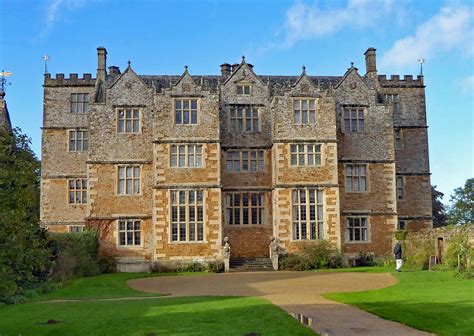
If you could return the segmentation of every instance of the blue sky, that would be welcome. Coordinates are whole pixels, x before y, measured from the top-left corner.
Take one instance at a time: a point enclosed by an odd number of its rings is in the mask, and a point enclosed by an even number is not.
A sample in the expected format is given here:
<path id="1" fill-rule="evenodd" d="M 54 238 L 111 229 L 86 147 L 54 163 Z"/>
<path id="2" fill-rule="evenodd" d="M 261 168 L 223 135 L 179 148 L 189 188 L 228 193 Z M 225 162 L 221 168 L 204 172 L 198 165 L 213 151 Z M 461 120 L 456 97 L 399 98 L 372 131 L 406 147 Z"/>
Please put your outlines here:
<path id="1" fill-rule="evenodd" d="M 364 52 L 370 46 L 377 48 L 378 74 L 419 74 L 418 58 L 425 57 L 424 70 L 426 89 L 432 183 L 447 196 L 473 174 L 474 54 L 474 7 L 472 1 L 354 0 L 344 1 L 148 1 L 62 0 L 27 1 L 16 0 L 0 0 L 0 68 L 13 72 L 6 96 L 13 124 L 32 137 L 34 151 L 40 156 L 42 115 L 42 88 L 44 65 L 40 57 L 46 53 L 52 57 L 48 66 L 51 73 L 96 73 L 96 46 L 105 46 L 108 51 L 108 65 L 117 65 L 124 69 L 129 58 L 138 74 L 182 74 L 184 64 L 188 65 L 191 74 L 219 74 L 219 64 L 239 62 L 243 53 L 259 74 L 299 75 L 303 64 L 310 75 L 342 75 L 353 60 L 362 75 L 365 71 Z"/>

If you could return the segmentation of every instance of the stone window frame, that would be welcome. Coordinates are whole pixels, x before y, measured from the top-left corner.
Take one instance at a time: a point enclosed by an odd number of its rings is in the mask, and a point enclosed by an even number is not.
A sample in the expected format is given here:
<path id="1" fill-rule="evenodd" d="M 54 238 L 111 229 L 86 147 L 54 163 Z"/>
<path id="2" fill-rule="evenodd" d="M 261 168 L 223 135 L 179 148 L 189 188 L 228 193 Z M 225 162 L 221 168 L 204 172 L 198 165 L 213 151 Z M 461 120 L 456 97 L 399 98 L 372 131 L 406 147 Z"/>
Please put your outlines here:
<path id="1" fill-rule="evenodd" d="M 82 206 L 87 204 L 88 200 L 88 183 L 87 178 L 82 177 L 78 178 L 67 178 L 67 189 L 68 187 L 67 200 L 68 198 L 67 204 L 71 206 Z M 77 200 L 79 196 L 79 201 Z"/>
<path id="2" fill-rule="evenodd" d="M 116 195 L 122 197 L 127 197 L 142 196 L 143 192 L 142 173 L 143 169 L 142 165 L 138 164 L 117 164 L 116 167 Z M 132 175 L 131 179 L 132 187 L 132 193 L 126 193 L 127 181 L 131 177 L 127 177 L 127 168 L 132 168 Z M 120 169 L 125 167 L 124 186 L 124 193 L 120 193 L 120 180 L 121 182 L 120 173 Z M 135 189 L 135 181 L 138 180 L 138 189 L 139 189 L 138 193 L 133 192 Z M 134 168 L 138 168 L 139 170 L 138 178 L 136 178 L 134 172 Z"/>
<path id="3" fill-rule="evenodd" d="M 228 227 L 260 227 L 267 226 L 266 221 L 265 193 L 257 191 L 230 191 L 225 193 L 225 222 Z M 247 198 L 247 205 L 244 204 L 245 195 Z M 244 223 L 244 218 L 247 218 L 247 224 Z M 237 224 L 236 218 L 240 219 Z M 238 198 L 238 204 L 235 203 Z M 256 221 L 252 222 L 255 217 Z"/>
<path id="4" fill-rule="evenodd" d="M 88 146 L 89 140 L 88 133 L 88 129 L 70 129 L 72 130 L 68 130 L 68 151 L 71 152 L 81 152 L 88 151 Z M 78 135 L 82 135 L 79 138 Z M 73 146 L 71 145 L 74 144 Z"/>
<path id="5" fill-rule="evenodd" d="M 265 151 L 262 149 L 233 149 L 225 151 L 225 155 L 226 173 L 258 173 L 265 172 Z M 232 170 L 229 170 L 229 161 L 231 165 Z M 237 167 L 239 169 L 234 169 Z"/>
<path id="6" fill-rule="evenodd" d="M 342 118 L 341 127 L 343 133 L 352 134 L 363 134 L 367 132 L 367 106 L 355 105 L 342 105 Z M 352 113 L 355 109 L 357 112 L 356 118 L 353 118 Z M 349 129 L 346 128 L 346 120 L 349 120 Z M 350 110 L 349 114 L 349 118 L 346 117 L 346 110 Z M 355 131 L 353 128 L 353 121 L 356 120 Z M 361 119 L 363 121 L 362 125 L 363 130 L 361 130 L 360 123 Z M 360 113 L 362 111 L 362 118 L 360 118 L 361 114 Z"/>
<path id="7" fill-rule="evenodd" d="M 237 83 L 236 82 L 235 90 L 235 94 L 238 96 L 252 96 L 253 94 L 253 92 L 254 86 L 252 82 L 245 81 L 241 81 Z"/>
<path id="8" fill-rule="evenodd" d="M 351 215 L 345 217 L 345 243 L 352 244 L 364 244 L 371 243 L 371 228 L 370 217 L 366 215 Z M 350 240 L 350 236 L 349 229 L 350 231 L 349 223 L 351 219 L 353 220 L 357 219 L 360 221 L 365 220 L 365 226 L 363 227 L 359 225 L 352 228 L 355 230 L 356 229 L 365 229 L 366 240 Z M 355 231 L 354 230 L 354 235 L 355 235 Z"/>
<path id="9" fill-rule="evenodd" d="M 249 104 L 237 104 L 228 106 L 228 112 L 227 121 L 228 129 L 230 133 L 261 133 L 261 108 L 257 106 Z M 249 108 L 250 110 L 250 116 L 246 113 Z M 243 112 L 239 115 L 239 109 Z M 242 127 L 239 130 L 239 124 Z M 250 127 L 250 130 L 247 128 Z"/>
<path id="10" fill-rule="evenodd" d="M 198 188 L 199 189 L 173 189 L 168 191 L 169 209 L 169 229 L 168 242 L 171 244 L 200 244 L 207 243 L 206 239 L 205 212 L 207 205 L 205 201 L 206 196 L 206 191 Z M 191 227 L 194 227 L 194 240 L 191 240 Z M 181 228 L 184 227 L 184 232 L 185 238 L 181 240 Z M 184 211 L 184 221 L 181 221 L 182 211 Z M 176 239 L 174 239 L 175 231 L 174 225 L 176 225 Z M 194 213 L 194 220 L 191 219 L 191 213 Z M 182 202 L 181 195 L 184 195 L 184 202 Z M 200 240 L 199 231 L 201 231 L 202 236 Z M 199 193 L 201 195 L 201 199 L 199 202 Z M 194 195 L 192 199 L 190 195 Z M 176 207 L 176 212 L 173 211 Z"/>
<path id="11" fill-rule="evenodd" d="M 69 225 L 68 227 L 68 231 L 71 233 L 80 233 L 85 231 L 85 225 Z"/>
<path id="12" fill-rule="evenodd" d="M 291 168 L 304 167 L 323 167 L 323 143 L 289 143 L 289 163 Z M 313 159 L 313 164 L 309 164 L 310 154 Z M 309 150 L 309 146 L 313 146 L 313 150 L 311 153 Z M 300 151 L 300 146 L 303 146 L 303 152 Z M 293 163 L 293 158 L 296 158 L 296 164 Z M 301 157 L 303 157 L 303 164 L 300 164 L 301 160 Z M 318 162 L 317 158 L 319 158 L 319 165 Z M 319 146 L 319 151 L 317 150 Z"/>
<path id="13" fill-rule="evenodd" d="M 183 144 L 175 143 L 169 145 L 169 150 L 168 148 L 169 153 L 168 158 L 169 156 L 169 168 L 174 169 L 201 169 L 205 168 L 204 151 L 204 144 L 200 143 L 189 143 Z M 189 165 L 189 161 L 190 155 L 189 148 L 191 147 L 195 148 L 192 154 L 194 158 L 194 166 Z M 181 154 L 185 155 L 184 156 L 184 165 L 180 166 L 180 160 Z M 199 167 L 196 165 L 197 159 L 200 156 L 201 160 Z M 176 165 L 173 165 L 173 157 L 176 157 Z M 179 153 L 182 147 L 184 149 L 184 153 Z M 174 147 L 176 148 L 176 153 L 172 152 Z M 198 150 L 200 147 L 200 155 Z"/>
<path id="14" fill-rule="evenodd" d="M 357 194 L 366 193 L 370 192 L 370 182 L 369 184 L 370 176 L 370 165 L 367 163 L 344 163 L 344 189 L 346 193 L 352 193 Z M 358 180 L 359 190 L 355 190 L 353 189 L 355 179 L 357 182 Z M 361 181 L 365 181 L 365 190 L 360 190 Z M 360 167 L 364 167 L 365 171 L 365 175 L 360 175 Z M 352 173 L 357 166 L 358 174 L 353 176 Z M 351 190 L 349 190 L 348 185 L 348 179 L 351 178 Z M 348 174 L 348 166 L 351 166 L 351 175 Z"/>
<path id="15" fill-rule="evenodd" d="M 399 115 L 400 113 L 400 95 L 397 93 L 384 93 L 383 96 L 383 102 L 390 105 L 393 113 L 395 115 Z"/>
<path id="16" fill-rule="evenodd" d="M 194 126 L 198 125 L 200 120 L 201 100 L 195 97 L 177 97 L 173 99 L 173 122 L 175 126 Z M 182 122 L 178 123 L 177 112 L 177 103 L 179 100 L 181 103 L 180 114 Z M 190 123 L 183 123 L 186 110 L 189 114 L 188 119 Z M 194 109 L 196 113 L 196 122 L 192 123 L 193 117 L 192 119 Z M 196 101 L 196 109 L 192 108 L 192 101 Z M 189 108 L 187 109 L 184 108 L 184 102 L 187 101 Z"/>
<path id="17" fill-rule="evenodd" d="M 403 141 L 402 132 L 401 128 L 395 128 L 394 131 L 394 146 L 395 150 L 402 150 L 403 148 Z"/>
<path id="18" fill-rule="evenodd" d="M 297 98 L 292 98 L 292 105 L 293 125 L 298 126 L 315 126 L 317 122 L 318 98 L 310 97 L 299 97 Z M 303 122 L 303 111 L 307 111 L 306 118 L 306 122 Z M 300 112 L 299 122 L 296 121 L 296 111 Z M 307 109 L 303 110 L 303 102 L 307 102 Z M 310 119 L 311 113 L 313 111 L 314 120 L 312 123 Z M 310 109 L 312 100 L 314 104 L 314 109 Z M 299 102 L 298 110 L 295 109 L 296 102 Z"/>
<path id="19" fill-rule="evenodd" d="M 143 222 L 141 219 L 131 218 L 119 218 L 116 225 L 117 231 L 117 247 L 120 249 L 134 249 L 143 247 Z M 128 244 L 128 234 L 130 231 L 132 234 L 132 244 Z M 124 234 L 125 244 L 121 244 L 122 233 Z M 137 239 L 137 231 L 138 233 L 140 243 L 136 245 Z M 132 227 L 130 230 L 127 224 L 132 223 Z M 136 229 L 136 224 L 138 224 L 138 229 Z M 121 225 L 123 223 L 124 230 Z"/>
<path id="20" fill-rule="evenodd" d="M 396 194 L 397 200 L 404 200 L 406 196 L 405 191 L 405 177 L 402 175 L 396 175 Z"/>
<path id="21" fill-rule="evenodd" d="M 116 108 L 116 135 L 136 135 L 142 133 L 142 118 L 143 114 L 142 112 L 142 108 L 137 107 L 133 106 L 121 106 Z M 127 131 L 127 121 L 131 121 L 131 131 Z M 120 121 L 123 120 L 123 131 L 120 131 Z M 127 111 L 131 111 L 131 116 L 129 119 L 127 116 Z M 138 118 L 135 118 L 134 113 L 136 110 L 138 113 Z M 124 112 L 124 118 L 119 117 L 121 112 Z M 138 130 L 134 130 L 135 120 Z"/>
<path id="22" fill-rule="evenodd" d="M 88 113 L 89 93 L 79 92 L 74 92 L 70 94 L 70 110 L 69 108 L 70 113 L 75 114 L 86 114 Z M 79 112 L 80 109 L 82 112 Z"/>
<path id="23" fill-rule="evenodd" d="M 295 242 L 314 241 L 322 239 L 325 239 L 325 232 L 326 228 L 325 221 L 325 194 L 323 189 L 308 187 L 310 188 L 296 188 L 291 190 L 291 241 Z M 302 238 L 304 232 L 306 232 L 306 238 Z M 311 195 L 313 192 L 313 202 L 311 202 Z M 297 226 L 298 234 L 296 237 L 296 225 Z M 302 195 L 304 195 L 304 203 L 302 200 Z M 303 212 L 305 219 L 302 218 Z M 303 225 L 304 223 L 305 230 L 303 230 Z"/>

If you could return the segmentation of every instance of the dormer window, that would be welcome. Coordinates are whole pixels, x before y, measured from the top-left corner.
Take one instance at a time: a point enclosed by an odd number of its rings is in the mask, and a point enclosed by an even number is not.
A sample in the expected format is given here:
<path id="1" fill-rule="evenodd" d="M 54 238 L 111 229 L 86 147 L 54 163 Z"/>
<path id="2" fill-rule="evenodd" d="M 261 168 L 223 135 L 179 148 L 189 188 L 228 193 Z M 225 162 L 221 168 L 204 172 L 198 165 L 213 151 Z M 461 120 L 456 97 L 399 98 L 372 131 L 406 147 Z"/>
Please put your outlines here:
<path id="1" fill-rule="evenodd" d="M 249 84 L 238 84 L 237 87 L 237 95 L 251 95 L 252 90 L 252 86 Z"/>

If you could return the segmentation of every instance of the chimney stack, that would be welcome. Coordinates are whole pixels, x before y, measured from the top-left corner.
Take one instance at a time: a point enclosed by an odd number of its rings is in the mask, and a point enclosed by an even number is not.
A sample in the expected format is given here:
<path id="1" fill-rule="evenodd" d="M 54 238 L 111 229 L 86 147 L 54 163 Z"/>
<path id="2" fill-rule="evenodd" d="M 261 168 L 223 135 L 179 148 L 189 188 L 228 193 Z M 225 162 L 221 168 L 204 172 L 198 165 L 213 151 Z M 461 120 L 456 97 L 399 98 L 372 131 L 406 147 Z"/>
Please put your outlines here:
<path id="1" fill-rule="evenodd" d="M 225 63 L 220 65 L 221 73 L 222 77 L 228 77 L 230 76 L 232 71 L 231 69 L 231 65 L 227 63 Z"/>
<path id="2" fill-rule="evenodd" d="M 236 71 L 240 64 L 236 63 L 235 62 L 232 66 L 232 73 L 234 73 Z"/>
<path id="3" fill-rule="evenodd" d="M 97 50 L 98 61 L 97 76 L 97 80 L 100 80 L 105 81 L 107 76 L 106 69 L 106 58 L 107 52 L 105 48 L 106 47 L 98 47 Z"/>
<path id="4" fill-rule="evenodd" d="M 372 73 L 376 75 L 377 71 L 376 64 L 376 49 L 372 47 L 371 47 L 367 49 L 367 51 L 363 54 L 365 55 L 366 67 L 366 74 L 370 74 Z"/>
<path id="5" fill-rule="evenodd" d="M 120 68 L 117 66 L 109 66 L 108 69 L 108 75 L 111 76 L 120 75 L 121 73 Z"/>

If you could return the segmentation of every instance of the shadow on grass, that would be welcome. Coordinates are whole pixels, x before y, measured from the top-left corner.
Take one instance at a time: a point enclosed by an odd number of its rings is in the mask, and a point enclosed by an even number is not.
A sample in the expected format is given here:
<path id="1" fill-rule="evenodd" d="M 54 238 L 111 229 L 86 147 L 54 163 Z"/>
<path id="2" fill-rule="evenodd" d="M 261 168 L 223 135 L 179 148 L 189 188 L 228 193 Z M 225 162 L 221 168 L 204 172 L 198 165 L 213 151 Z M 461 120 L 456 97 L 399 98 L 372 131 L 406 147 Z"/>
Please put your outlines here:
<path id="1" fill-rule="evenodd" d="M 242 335 L 248 333 L 259 333 L 263 335 L 314 335 L 312 331 L 302 325 L 280 308 L 272 305 L 266 300 L 258 298 L 224 297 L 188 297 L 186 298 L 169 298 L 141 301 L 94 302 L 43 304 L 27 304 L 15 306 L 3 307 L 0 311 L 0 330 L 7 334 L 38 335 L 125 335 L 129 334 L 184 335 Z M 62 322 L 48 325 L 37 325 L 52 319 Z"/>
<path id="2" fill-rule="evenodd" d="M 404 301 L 403 299 L 397 300 L 370 300 L 356 299 L 356 293 L 353 293 L 353 298 L 345 298 L 341 300 L 339 294 L 327 294 L 326 297 L 333 300 L 346 303 L 357 307 L 383 318 L 402 323 L 417 329 L 428 331 L 441 335 L 474 335 L 474 312 L 473 301 L 466 296 L 466 300 L 454 302 L 433 302 L 427 298 L 427 303 Z"/>

